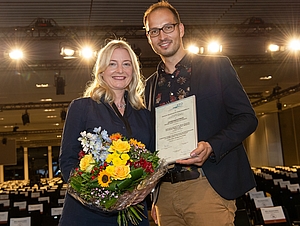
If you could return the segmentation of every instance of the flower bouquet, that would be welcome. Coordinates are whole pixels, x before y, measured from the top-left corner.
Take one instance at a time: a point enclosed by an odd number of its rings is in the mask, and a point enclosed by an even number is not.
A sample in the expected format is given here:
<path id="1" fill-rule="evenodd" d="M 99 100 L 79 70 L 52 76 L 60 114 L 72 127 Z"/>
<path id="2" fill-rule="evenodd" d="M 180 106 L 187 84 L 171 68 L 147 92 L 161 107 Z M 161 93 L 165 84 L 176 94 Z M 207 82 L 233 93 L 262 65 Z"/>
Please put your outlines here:
<path id="1" fill-rule="evenodd" d="M 134 139 L 128 139 L 120 134 L 116 133 L 109 136 L 105 130 L 101 131 L 101 127 L 93 129 L 93 133 L 81 132 L 78 139 L 81 143 L 83 149 L 80 151 L 79 156 L 80 161 L 79 166 L 72 171 L 69 180 L 68 193 L 78 200 L 84 205 L 92 209 L 104 212 L 118 212 L 118 225 L 128 225 L 128 220 L 134 225 L 138 225 L 139 221 L 142 221 L 143 211 L 144 206 L 137 203 L 142 201 L 156 185 L 161 177 L 167 172 L 167 166 L 163 160 L 159 159 L 157 152 L 152 153 L 146 149 L 144 144 Z"/>

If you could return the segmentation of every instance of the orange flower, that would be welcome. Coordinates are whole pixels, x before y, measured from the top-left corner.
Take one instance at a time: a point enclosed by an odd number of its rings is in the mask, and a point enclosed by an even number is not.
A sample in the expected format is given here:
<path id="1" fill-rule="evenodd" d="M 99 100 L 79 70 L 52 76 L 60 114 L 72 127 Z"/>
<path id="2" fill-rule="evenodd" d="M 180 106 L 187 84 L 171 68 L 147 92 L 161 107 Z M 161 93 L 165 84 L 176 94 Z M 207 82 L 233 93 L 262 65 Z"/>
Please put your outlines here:
<path id="1" fill-rule="evenodd" d="M 142 142 L 138 141 L 135 139 L 131 138 L 129 141 L 130 144 L 137 147 L 141 148 L 145 148 L 145 146 Z"/>
<path id="2" fill-rule="evenodd" d="M 121 139 L 122 137 L 123 136 L 119 133 L 115 133 L 111 135 L 110 138 L 112 141 L 115 140 Z"/>

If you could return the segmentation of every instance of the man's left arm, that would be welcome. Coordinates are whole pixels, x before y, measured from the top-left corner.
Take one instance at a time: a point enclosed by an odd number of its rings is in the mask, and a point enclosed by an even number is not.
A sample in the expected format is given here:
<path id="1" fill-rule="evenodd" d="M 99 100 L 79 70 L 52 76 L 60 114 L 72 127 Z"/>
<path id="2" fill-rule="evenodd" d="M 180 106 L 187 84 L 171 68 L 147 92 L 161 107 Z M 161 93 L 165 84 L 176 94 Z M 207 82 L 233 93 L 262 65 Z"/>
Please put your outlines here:
<path id="1" fill-rule="evenodd" d="M 219 72 L 218 80 L 219 78 L 221 86 L 222 103 L 218 103 L 223 105 L 224 112 L 222 112 L 222 117 L 229 118 L 229 123 L 218 131 L 215 134 L 204 141 L 199 141 L 196 149 L 191 152 L 191 158 L 189 159 L 176 161 L 177 163 L 186 164 L 194 164 L 200 166 L 209 158 L 213 161 L 217 162 L 221 161 L 223 157 L 238 145 L 240 145 L 244 139 L 246 139 L 251 133 L 255 131 L 258 122 L 254 111 L 248 98 L 231 63 L 227 57 L 223 57 L 219 59 L 223 62 L 213 65 L 215 66 L 219 66 L 218 72 Z"/>

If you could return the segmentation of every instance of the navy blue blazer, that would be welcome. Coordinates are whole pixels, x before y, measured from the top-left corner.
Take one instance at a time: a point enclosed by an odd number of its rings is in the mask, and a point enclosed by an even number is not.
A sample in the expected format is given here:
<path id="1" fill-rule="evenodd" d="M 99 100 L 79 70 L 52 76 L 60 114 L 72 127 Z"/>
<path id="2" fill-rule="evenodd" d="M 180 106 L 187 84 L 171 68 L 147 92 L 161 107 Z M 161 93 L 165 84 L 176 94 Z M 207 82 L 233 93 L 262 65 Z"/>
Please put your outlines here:
<path id="1" fill-rule="evenodd" d="M 242 141 L 255 131 L 258 123 L 255 113 L 248 98 L 230 61 L 227 57 L 219 56 L 203 56 L 192 54 L 185 55 L 192 64 L 191 87 L 190 95 L 196 95 L 196 100 L 198 135 L 198 141 L 208 141 L 213 148 L 214 156 L 209 158 L 203 165 L 204 172 L 209 182 L 216 192 L 226 199 L 235 199 L 256 186 L 255 181 Z M 158 73 L 156 72 L 147 79 L 145 98 L 148 109 L 152 111 L 152 117 L 154 117 L 155 88 L 157 84 Z"/>
<path id="2" fill-rule="evenodd" d="M 153 133 L 150 112 L 146 109 L 138 110 L 134 110 L 129 103 L 127 103 L 124 115 L 128 121 L 132 131 L 132 136 L 129 135 L 124 123 L 117 115 L 109 104 L 103 102 L 99 103 L 96 102 L 90 98 L 81 98 L 75 100 L 70 104 L 67 115 L 64 128 L 59 159 L 60 168 L 64 179 L 67 182 L 72 169 L 78 166 L 79 162 L 78 158 L 78 154 L 82 148 L 80 143 L 77 139 L 82 131 L 92 132 L 95 127 L 100 127 L 105 130 L 110 134 L 118 132 L 129 138 L 134 138 L 144 143 L 149 150 L 153 149 Z M 117 213 L 108 214 L 100 212 L 96 212 L 84 206 L 68 194 L 66 194 L 62 215 L 60 221 L 60 226 L 77 226 L 103 225 L 110 226 L 117 226 Z M 140 226 L 148 226 L 149 222 L 148 219 L 144 219 Z M 144 213 L 147 217 L 147 207 L 144 201 L 145 206 Z"/>

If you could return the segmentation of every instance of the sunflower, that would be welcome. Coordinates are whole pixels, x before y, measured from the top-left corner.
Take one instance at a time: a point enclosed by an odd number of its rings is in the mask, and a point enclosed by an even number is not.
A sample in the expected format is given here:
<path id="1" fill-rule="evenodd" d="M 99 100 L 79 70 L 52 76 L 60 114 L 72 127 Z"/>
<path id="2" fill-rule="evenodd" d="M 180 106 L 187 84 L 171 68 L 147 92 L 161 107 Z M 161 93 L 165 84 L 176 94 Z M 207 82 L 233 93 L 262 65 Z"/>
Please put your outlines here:
<path id="1" fill-rule="evenodd" d="M 111 176 L 108 172 L 104 171 L 101 171 L 98 176 L 98 182 L 101 187 L 108 187 L 111 182 L 112 182 L 111 180 Z"/>

